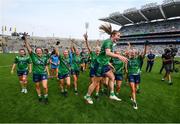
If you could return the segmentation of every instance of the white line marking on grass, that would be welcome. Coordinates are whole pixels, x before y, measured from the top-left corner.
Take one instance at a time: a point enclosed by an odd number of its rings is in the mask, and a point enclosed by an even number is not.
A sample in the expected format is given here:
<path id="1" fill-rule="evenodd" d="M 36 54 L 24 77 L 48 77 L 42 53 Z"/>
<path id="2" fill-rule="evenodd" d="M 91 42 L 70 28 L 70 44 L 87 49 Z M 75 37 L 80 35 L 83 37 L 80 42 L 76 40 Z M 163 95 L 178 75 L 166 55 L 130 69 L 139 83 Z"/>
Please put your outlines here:
<path id="1" fill-rule="evenodd" d="M 6 65 L 4 66 L 0 66 L 0 68 L 7 67 L 13 66 L 11 65 Z"/>

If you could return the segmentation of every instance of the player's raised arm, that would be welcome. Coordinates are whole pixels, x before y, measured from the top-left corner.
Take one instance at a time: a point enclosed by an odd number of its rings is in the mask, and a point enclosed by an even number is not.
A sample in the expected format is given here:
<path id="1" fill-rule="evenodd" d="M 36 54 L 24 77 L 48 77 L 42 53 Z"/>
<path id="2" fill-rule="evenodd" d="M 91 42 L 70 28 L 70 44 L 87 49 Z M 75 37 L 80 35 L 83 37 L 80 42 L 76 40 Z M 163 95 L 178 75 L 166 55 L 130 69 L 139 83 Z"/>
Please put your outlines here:
<path id="1" fill-rule="evenodd" d="M 76 40 L 72 39 L 71 40 L 72 45 L 71 43 L 71 49 L 72 53 L 74 53 L 78 51 L 78 50 L 74 45 L 74 44 L 78 46 L 74 41 Z"/>
<path id="2" fill-rule="evenodd" d="M 75 49 L 74 44 L 72 39 L 71 42 L 71 52 L 74 53 L 75 51 Z"/>
<path id="3" fill-rule="evenodd" d="M 88 43 L 88 36 L 86 32 L 83 36 L 85 41 L 86 46 L 90 54 L 91 50 Z"/>
<path id="4" fill-rule="evenodd" d="M 147 40 L 144 46 L 144 51 L 142 57 L 144 57 L 146 55 L 148 43 Z"/>
<path id="5" fill-rule="evenodd" d="M 28 36 L 24 35 L 24 40 L 25 46 L 27 49 L 29 54 L 33 53 L 32 52 L 32 49 L 27 39 L 27 37 Z"/>

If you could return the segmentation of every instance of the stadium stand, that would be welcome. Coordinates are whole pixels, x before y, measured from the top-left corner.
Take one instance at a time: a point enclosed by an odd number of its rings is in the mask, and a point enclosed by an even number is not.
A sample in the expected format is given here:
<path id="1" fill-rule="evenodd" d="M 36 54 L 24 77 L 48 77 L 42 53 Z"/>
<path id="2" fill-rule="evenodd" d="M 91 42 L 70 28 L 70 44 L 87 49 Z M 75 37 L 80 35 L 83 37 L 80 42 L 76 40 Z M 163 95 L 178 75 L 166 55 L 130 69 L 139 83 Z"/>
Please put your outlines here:
<path id="1" fill-rule="evenodd" d="M 127 41 L 134 45 L 140 45 L 137 47 L 141 48 L 146 40 L 150 42 L 152 50 L 154 49 L 158 53 L 156 54 L 161 54 L 166 47 L 170 44 L 172 44 L 179 49 L 180 45 L 180 0 L 164 0 L 162 4 L 158 5 L 157 3 L 151 3 L 141 6 L 141 9 L 131 8 L 126 10 L 125 9 L 123 13 L 117 12 L 115 12 L 111 14 L 107 17 L 99 19 L 99 20 L 107 22 L 121 26 L 122 27 L 118 30 L 120 31 L 122 35 L 120 40 L 117 45 L 123 49 L 122 45 L 127 45 Z M 180 55 L 179 53 L 178 51 L 178 55 Z"/>
<path id="2" fill-rule="evenodd" d="M 54 47 L 60 47 L 58 48 L 61 50 L 63 50 L 70 47 L 71 43 L 70 44 L 70 39 L 66 38 L 62 38 L 46 37 L 31 37 L 30 36 L 29 41 L 33 48 L 40 46 L 40 47 L 49 49 L 49 51 L 52 51 Z M 19 49 L 24 47 L 24 43 L 19 36 L 14 36 L 6 35 L 2 35 L 4 36 L 0 36 L 0 52 L 7 53 L 14 53 L 18 52 Z M 82 39 L 75 39 L 75 44 L 77 48 L 82 49 L 80 48 L 85 48 L 85 45 Z M 91 42 L 90 40 L 90 45 L 92 48 L 96 46 L 96 42 Z M 57 46 L 56 45 L 57 42 L 59 42 L 61 43 Z"/>
<path id="3" fill-rule="evenodd" d="M 108 17 L 102 18 L 99 20 L 115 24 L 120 26 L 122 27 L 118 30 L 120 31 L 122 35 L 120 40 L 117 44 L 121 49 L 126 48 L 122 45 L 127 45 L 127 42 L 129 42 L 133 45 L 137 45 L 141 49 L 145 41 L 148 40 L 152 46 L 152 49 L 157 50 L 157 53 L 160 54 L 162 53 L 164 48 L 168 46 L 170 44 L 174 44 L 178 49 L 180 46 L 180 0 L 165 0 L 160 6 L 156 3 L 150 3 L 142 6 L 141 9 L 131 8 L 126 10 L 125 9 L 123 13 L 117 12 L 112 13 Z M 30 37 L 30 44 L 31 42 L 33 49 L 37 46 L 41 46 L 43 48 L 47 48 L 51 51 L 55 45 L 58 40 L 60 42 L 59 49 L 64 50 L 62 49 L 69 48 L 70 46 L 69 39 L 67 38 L 42 37 L 41 37 Z M 0 35 L 0 52 L 16 52 L 19 50 L 18 49 L 22 48 L 24 44 L 20 38 L 19 36 L 10 36 Z M 85 46 L 82 41 L 82 39 L 76 39 L 76 44 L 78 48 L 82 48 Z M 90 40 L 90 45 L 92 48 L 97 45 L 96 42 L 91 42 Z M 179 52 L 178 55 L 180 55 Z"/>

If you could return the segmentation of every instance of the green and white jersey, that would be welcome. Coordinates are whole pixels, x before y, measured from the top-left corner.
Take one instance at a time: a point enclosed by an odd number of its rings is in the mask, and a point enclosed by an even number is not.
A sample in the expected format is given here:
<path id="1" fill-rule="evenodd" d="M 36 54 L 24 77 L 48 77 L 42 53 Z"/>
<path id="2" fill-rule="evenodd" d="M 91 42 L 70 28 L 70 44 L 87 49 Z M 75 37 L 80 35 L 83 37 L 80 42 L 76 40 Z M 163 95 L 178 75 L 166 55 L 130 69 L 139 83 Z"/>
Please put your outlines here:
<path id="1" fill-rule="evenodd" d="M 40 57 L 36 55 L 36 54 L 32 52 L 30 55 L 33 65 L 33 73 L 36 74 L 46 74 L 47 73 L 46 70 L 46 66 L 48 63 L 48 58 L 44 55 L 43 55 Z"/>
<path id="2" fill-rule="evenodd" d="M 91 52 L 90 55 L 90 67 L 93 68 L 94 68 L 94 65 L 97 58 L 97 56 L 95 52 Z"/>
<path id="3" fill-rule="evenodd" d="M 124 64 L 124 63 L 117 58 L 112 58 L 112 65 L 114 66 L 115 70 L 115 74 L 123 74 Z"/>
<path id="4" fill-rule="evenodd" d="M 72 67 L 71 65 L 73 71 L 74 70 L 78 70 L 79 71 L 80 70 L 81 58 L 82 57 L 78 56 L 74 53 L 72 55 Z"/>
<path id="5" fill-rule="evenodd" d="M 44 56 L 48 59 L 50 59 L 51 55 L 49 52 L 48 54 L 44 54 Z"/>
<path id="6" fill-rule="evenodd" d="M 105 52 L 106 49 L 110 49 L 112 53 L 113 47 L 113 41 L 110 39 L 108 39 L 103 42 L 99 56 L 97 58 L 97 62 L 101 65 L 107 65 L 110 61 L 111 57 L 107 56 Z"/>
<path id="7" fill-rule="evenodd" d="M 47 64 L 49 65 L 50 63 L 49 58 L 50 60 L 51 54 L 49 52 L 48 54 L 44 54 L 44 56 L 45 56 L 47 60 Z"/>
<path id="8" fill-rule="evenodd" d="M 90 54 L 89 56 L 89 53 L 85 53 L 85 62 L 88 62 L 89 58 Z"/>
<path id="9" fill-rule="evenodd" d="M 136 75 L 140 74 L 140 58 L 138 57 L 136 58 L 130 58 L 128 62 L 128 74 L 131 75 L 131 74 Z"/>
<path id="10" fill-rule="evenodd" d="M 32 63 L 30 57 L 28 56 L 16 56 L 14 62 L 17 66 L 17 71 L 27 71 L 28 69 L 28 65 Z"/>
<path id="11" fill-rule="evenodd" d="M 58 67 L 58 73 L 62 75 L 64 75 L 68 73 L 70 73 L 71 66 L 70 65 L 70 60 L 69 56 L 66 57 L 62 55 L 59 56 L 60 63 Z"/>

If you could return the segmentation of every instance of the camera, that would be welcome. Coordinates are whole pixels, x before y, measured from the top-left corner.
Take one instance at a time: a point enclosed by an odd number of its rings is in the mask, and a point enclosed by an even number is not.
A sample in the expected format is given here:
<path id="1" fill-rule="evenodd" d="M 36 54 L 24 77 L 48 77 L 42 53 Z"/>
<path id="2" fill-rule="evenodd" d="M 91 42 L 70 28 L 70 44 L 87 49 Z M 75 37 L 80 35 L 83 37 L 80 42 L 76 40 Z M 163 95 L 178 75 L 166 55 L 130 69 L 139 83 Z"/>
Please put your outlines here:
<path id="1" fill-rule="evenodd" d="M 171 49 L 167 48 L 165 48 L 164 51 L 165 54 L 167 55 L 171 54 Z"/>
<path id="2" fill-rule="evenodd" d="M 20 39 L 25 40 L 25 36 L 28 36 L 28 33 L 24 32 L 25 33 L 19 33 Z"/>
<path id="3" fill-rule="evenodd" d="M 178 51 L 178 49 L 176 48 L 172 48 L 174 47 L 170 48 L 171 50 L 171 54 L 173 57 L 176 56 L 176 55 Z"/>
<path id="4" fill-rule="evenodd" d="M 24 40 L 25 40 L 25 36 L 22 36 L 21 39 Z"/>
<path id="5" fill-rule="evenodd" d="M 57 41 L 56 43 L 57 47 L 60 43 L 60 41 Z"/>
<path id="6" fill-rule="evenodd" d="M 175 47 L 172 47 L 170 44 L 169 48 L 165 48 L 164 50 L 165 54 L 168 54 L 169 55 L 170 53 L 171 57 L 175 57 L 178 51 L 179 50 Z"/>

